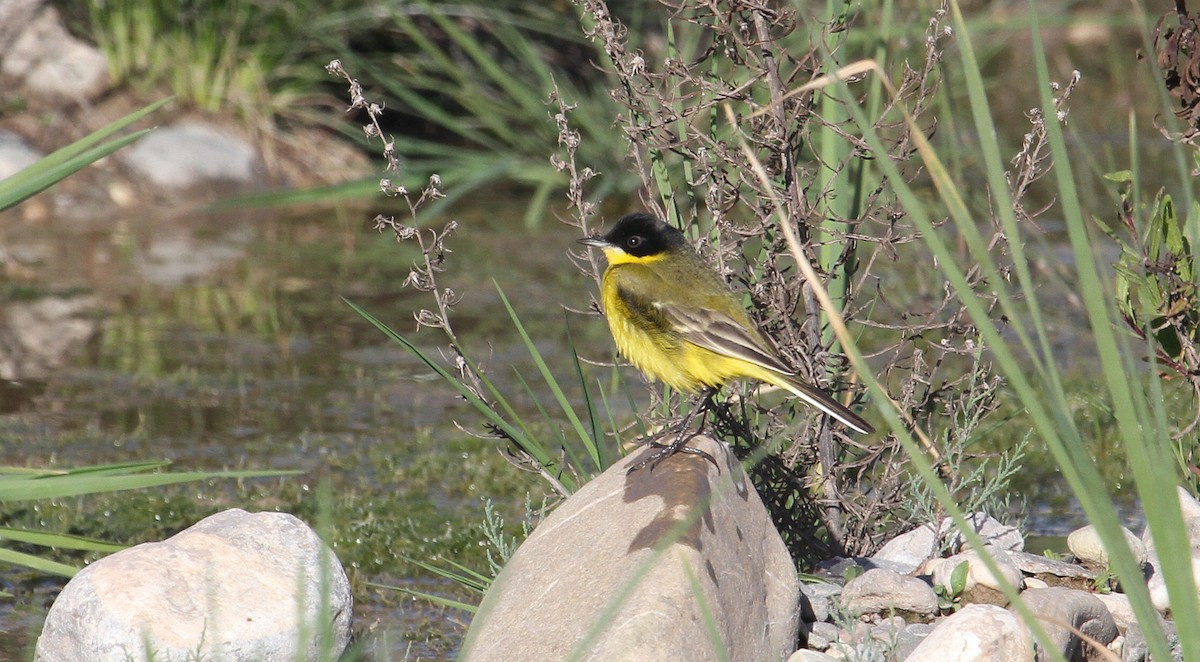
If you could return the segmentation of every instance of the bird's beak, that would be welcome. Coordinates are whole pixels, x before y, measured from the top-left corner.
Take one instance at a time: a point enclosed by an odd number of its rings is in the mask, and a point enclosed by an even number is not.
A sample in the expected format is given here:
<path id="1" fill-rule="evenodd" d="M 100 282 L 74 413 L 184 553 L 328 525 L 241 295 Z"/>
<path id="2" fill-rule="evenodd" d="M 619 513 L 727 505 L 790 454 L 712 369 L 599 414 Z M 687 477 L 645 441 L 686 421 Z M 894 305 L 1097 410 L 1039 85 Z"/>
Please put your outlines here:
<path id="1" fill-rule="evenodd" d="M 604 248 L 612 245 L 602 237 L 598 236 L 591 236 L 576 240 L 580 243 L 592 247 Z"/>

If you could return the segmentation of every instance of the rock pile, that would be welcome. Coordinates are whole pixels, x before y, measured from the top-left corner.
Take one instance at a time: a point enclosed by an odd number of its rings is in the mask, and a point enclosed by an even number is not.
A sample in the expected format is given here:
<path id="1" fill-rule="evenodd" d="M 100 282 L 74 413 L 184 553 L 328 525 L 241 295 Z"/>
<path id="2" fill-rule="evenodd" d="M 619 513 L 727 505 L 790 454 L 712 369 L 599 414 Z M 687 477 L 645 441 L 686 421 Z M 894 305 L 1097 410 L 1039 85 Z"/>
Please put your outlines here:
<path id="1" fill-rule="evenodd" d="M 1148 648 L 1127 596 L 1108 584 L 1106 572 L 1110 557 L 1093 526 L 1084 527 L 1068 536 L 1069 560 L 1027 553 L 1020 532 L 978 512 L 967 519 L 984 542 L 995 567 L 988 567 L 981 555 L 970 548 L 944 558 L 938 551 L 962 549 L 965 541 L 949 519 L 938 526 L 925 525 L 895 538 L 870 558 L 832 559 L 820 565 L 824 582 L 803 585 L 802 649 L 793 654 L 791 661 L 891 659 L 913 662 L 1027 661 L 1049 659 L 1001 588 L 1006 584 L 1019 592 L 1021 602 L 1043 626 L 1055 647 L 1068 660 L 1120 659 L 1124 662 L 1140 662 L 1148 659 Z M 1129 550 L 1146 571 L 1153 604 L 1163 613 L 1170 609 L 1160 568 L 1148 530 L 1142 538 L 1124 530 Z M 1187 525 L 1198 582 L 1200 586 L 1200 502 L 1180 487 L 1179 498 Z M 1160 624 L 1174 643 L 1174 624 L 1160 617 Z M 1103 653 L 1094 649 L 1089 639 L 1108 649 Z M 1183 659 L 1176 645 L 1173 655 Z"/>

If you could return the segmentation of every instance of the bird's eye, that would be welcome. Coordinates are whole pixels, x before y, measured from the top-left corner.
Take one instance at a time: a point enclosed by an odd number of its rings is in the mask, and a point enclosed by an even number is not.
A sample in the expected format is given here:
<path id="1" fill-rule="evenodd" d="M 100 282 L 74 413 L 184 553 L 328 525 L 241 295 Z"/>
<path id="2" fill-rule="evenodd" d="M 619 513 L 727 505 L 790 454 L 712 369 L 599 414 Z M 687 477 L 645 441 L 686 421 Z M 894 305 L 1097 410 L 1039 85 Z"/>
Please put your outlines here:
<path id="1" fill-rule="evenodd" d="M 642 240 L 639 236 L 632 236 L 627 239 L 626 244 L 629 248 L 636 248 L 641 244 Z"/>

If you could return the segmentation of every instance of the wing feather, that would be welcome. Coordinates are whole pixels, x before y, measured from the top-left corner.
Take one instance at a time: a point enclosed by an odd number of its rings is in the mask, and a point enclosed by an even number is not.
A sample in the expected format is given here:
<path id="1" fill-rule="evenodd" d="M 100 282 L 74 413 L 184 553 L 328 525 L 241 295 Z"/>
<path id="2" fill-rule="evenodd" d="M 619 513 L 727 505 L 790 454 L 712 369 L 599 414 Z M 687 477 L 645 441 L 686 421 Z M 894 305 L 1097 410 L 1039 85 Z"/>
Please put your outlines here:
<path id="1" fill-rule="evenodd" d="M 778 353 L 762 335 L 727 314 L 708 308 L 696 308 L 682 307 L 664 302 L 657 302 L 655 306 L 672 327 L 684 340 L 719 354 L 743 360 L 786 375 L 791 375 L 795 372 L 779 358 Z"/>

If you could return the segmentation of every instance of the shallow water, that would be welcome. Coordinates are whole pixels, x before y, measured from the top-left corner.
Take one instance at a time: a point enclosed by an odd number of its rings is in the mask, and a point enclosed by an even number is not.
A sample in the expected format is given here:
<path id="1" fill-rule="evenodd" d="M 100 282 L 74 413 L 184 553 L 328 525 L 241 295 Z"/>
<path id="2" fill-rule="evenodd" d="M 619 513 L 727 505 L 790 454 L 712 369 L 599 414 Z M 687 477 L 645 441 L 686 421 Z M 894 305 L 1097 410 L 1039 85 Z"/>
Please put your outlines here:
<path id="1" fill-rule="evenodd" d="M 499 493 L 499 509 L 512 518 L 511 501 L 530 491 L 539 499 L 541 485 L 508 467 L 488 441 L 472 438 L 454 425 L 480 434 L 479 418 L 419 360 L 393 343 L 341 301 L 351 299 L 436 356 L 446 342 L 435 330 L 414 331 L 413 313 L 432 302 L 401 286 L 416 252 L 368 228 L 369 212 L 323 210 L 296 215 L 252 211 L 217 216 L 201 212 L 95 223 L 84 241 L 70 234 L 66 220 L 38 227 L 10 227 L 3 238 L 6 253 L 21 260 L 23 279 L 13 283 L 6 315 L 28 321 L 0 330 L 0 347 L 23 377 L 0 393 L 0 465 L 73 467 L 102 463 L 168 459 L 175 469 L 294 469 L 304 471 L 275 495 L 274 481 L 216 482 L 170 492 L 171 497 L 136 496 L 128 509 L 80 499 L 48 504 L 45 517 L 26 511 L 7 513 L 7 523 L 58 530 L 71 508 L 98 509 L 109 538 L 129 530 L 132 542 L 169 534 L 190 519 L 224 506 L 295 509 L 318 480 L 331 480 L 349 511 L 377 512 L 392 523 L 353 533 L 355 515 L 346 513 L 338 552 L 364 579 L 463 597 L 445 582 L 403 578 L 411 569 L 397 555 L 420 552 L 390 537 L 424 538 L 428 548 L 448 552 L 471 542 L 471 523 L 481 519 L 480 497 Z M 505 289 L 551 365 L 568 365 L 560 305 L 588 286 L 564 257 L 575 232 L 551 222 L 539 234 L 513 233 L 496 202 L 490 217 L 455 214 L 462 222 L 442 284 L 463 295 L 455 328 L 473 356 L 497 367 L 493 377 L 510 392 L 517 386 L 509 365 L 532 375 L 528 355 L 513 336 L 491 280 Z M 458 642 L 452 618 L 410 598 L 368 590 L 355 619 L 400 656 L 407 649 L 424 659 L 448 656 Z M 0 651 L 22 650 L 63 580 L 36 579 L 14 572 L 0 575 L 0 585 L 19 597 L 0 611 Z M 600 325 L 576 324 L 574 339 L 582 346 L 603 340 Z M 173 499 L 190 493 L 199 505 L 191 513 Z M 468 471 L 444 473 L 457 462 L 471 465 Z"/>

